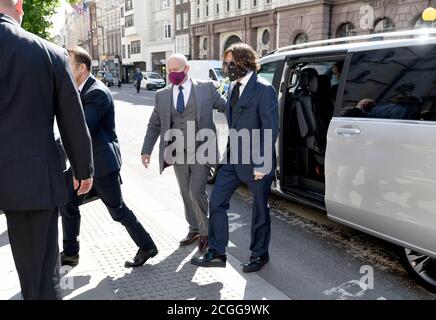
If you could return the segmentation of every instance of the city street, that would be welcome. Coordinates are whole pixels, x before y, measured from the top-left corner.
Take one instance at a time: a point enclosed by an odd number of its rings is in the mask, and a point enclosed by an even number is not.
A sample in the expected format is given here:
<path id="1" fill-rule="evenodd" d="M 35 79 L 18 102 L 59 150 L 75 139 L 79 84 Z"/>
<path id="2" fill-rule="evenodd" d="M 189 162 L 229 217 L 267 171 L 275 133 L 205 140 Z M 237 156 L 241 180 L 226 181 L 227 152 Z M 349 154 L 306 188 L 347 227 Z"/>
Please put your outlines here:
<path id="1" fill-rule="evenodd" d="M 122 173 L 124 198 L 129 207 L 133 210 L 157 243 L 159 254 L 144 266 L 133 270 L 124 268 L 124 261 L 136 253 L 135 246 L 122 226 L 112 221 L 100 200 L 82 207 L 81 259 L 79 266 L 71 270 L 63 270 L 64 276 L 61 282 L 65 299 L 252 299 L 371 299 L 436 299 L 436 295 L 432 295 L 413 281 L 405 272 L 396 253 L 396 246 L 328 220 L 325 213 L 298 205 L 274 195 L 271 199 L 272 235 L 270 250 L 270 262 L 257 274 L 243 274 L 239 265 L 249 259 L 251 207 L 252 203 L 246 188 L 241 187 L 232 200 L 229 215 L 230 242 L 228 252 L 228 263 L 226 269 L 201 269 L 190 264 L 190 258 L 198 253 L 195 245 L 184 248 L 178 247 L 178 241 L 184 237 L 188 230 L 184 217 L 183 207 L 173 169 L 168 169 L 160 176 L 156 148 L 151 160 L 151 167 L 147 170 L 141 165 L 140 152 L 149 117 L 153 109 L 155 92 L 143 91 L 138 95 L 132 85 L 125 85 L 121 88 L 112 89 L 116 102 L 117 132 L 120 140 L 123 159 Z M 20 299 L 20 290 L 8 240 L 4 215 L 0 215 L 0 299 Z M 218 130 L 225 135 L 226 125 L 222 115 L 216 116 Z"/>

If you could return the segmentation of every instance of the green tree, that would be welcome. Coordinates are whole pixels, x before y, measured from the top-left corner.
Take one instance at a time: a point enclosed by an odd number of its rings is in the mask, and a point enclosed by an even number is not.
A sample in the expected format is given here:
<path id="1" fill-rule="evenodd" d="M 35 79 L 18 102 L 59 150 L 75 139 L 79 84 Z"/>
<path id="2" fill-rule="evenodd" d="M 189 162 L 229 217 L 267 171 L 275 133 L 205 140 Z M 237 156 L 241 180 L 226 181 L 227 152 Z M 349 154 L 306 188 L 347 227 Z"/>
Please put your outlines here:
<path id="1" fill-rule="evenodd" d="M 56 10 L 60 4 L 60 0 L 24 0 L 24 12 L 25 14 L 23 20 L 22 27 L 26 30 L 46 39 L 50 39 L 50 28 L 52 27 L 52 23 L 51 18 L 55 14 Z M 69 0 L 70 3 L 78 2 L 78 0 Z"/>

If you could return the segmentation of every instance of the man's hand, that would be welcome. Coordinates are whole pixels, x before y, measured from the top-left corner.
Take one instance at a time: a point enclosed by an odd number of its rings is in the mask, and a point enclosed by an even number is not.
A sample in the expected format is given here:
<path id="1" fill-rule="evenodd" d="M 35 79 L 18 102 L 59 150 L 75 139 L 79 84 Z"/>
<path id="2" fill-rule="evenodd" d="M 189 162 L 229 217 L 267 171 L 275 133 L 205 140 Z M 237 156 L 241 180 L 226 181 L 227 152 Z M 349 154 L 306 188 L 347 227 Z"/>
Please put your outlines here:
<path id="1" fill-rule="evenodd" d="M 255 179 L 256 181 L 258 180 L 262 180 L 265 176 L 265 174 L 255 171 L 254 172 Z"/>
<path id="2" fill-rule="evenodd" d="M 150 157 L 152 157 L 148 154 L 143 154 L 142 157 L 142 163 L 145 168 L 148 169 L 148 168 L 150 164 Z"/>
<path id="3" fill-rule="evenodd" d="M 91 178 L 84 180 L 79 181 L 75 178 L 73 178 L 74 188 L 74 190 L 78 190 L 77 195 L 80 196 L 89 193 L 89 192 L 92 188 L 93 184 L 93 179 Z M 79 188 L 80 186 L 80 190 Z"/>

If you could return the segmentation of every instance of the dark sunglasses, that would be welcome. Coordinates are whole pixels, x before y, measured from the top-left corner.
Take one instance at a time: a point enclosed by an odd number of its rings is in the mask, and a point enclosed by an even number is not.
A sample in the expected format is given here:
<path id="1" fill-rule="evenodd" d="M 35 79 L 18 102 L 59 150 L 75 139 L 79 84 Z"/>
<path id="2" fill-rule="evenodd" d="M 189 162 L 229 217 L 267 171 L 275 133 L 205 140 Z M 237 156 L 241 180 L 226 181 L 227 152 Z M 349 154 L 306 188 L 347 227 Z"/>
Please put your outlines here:
<path id="1" fill-rule="evenodd" d="M 229 67 L 234 67 L 232 68 L 236 67 L 236 62 L 232 61 L 229 62 L 225 61 L 224 60 L 223 65 L 224 68 Z"/>

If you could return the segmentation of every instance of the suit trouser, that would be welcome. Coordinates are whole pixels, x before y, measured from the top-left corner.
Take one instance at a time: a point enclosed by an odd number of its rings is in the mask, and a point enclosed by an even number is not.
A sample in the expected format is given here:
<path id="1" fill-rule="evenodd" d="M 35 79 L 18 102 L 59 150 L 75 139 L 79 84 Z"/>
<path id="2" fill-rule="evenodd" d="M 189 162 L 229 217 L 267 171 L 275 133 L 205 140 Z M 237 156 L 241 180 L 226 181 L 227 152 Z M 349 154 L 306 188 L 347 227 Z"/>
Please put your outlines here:
<path id="1" fill-rule="evenodd" d="M 210 204 L 209 231 L 209 248 L 215 250 L 220 254 L 224 254 L 229 240 L 229 229 L 227 212 L 232 195 L 243 182 L 238 178 L 233 164 L 226 164 L 220 167 L 215 185 L 211 195 Z M 255 181 L 254 179 L 245 183 L 253 195 L 253 202 L 251 228 L 251 239 L 250 248 L 252 257 L 260 257 L 268 253 L 268 249 L 271 235 L 271 222 L 268 201 L 273 180 L 273 176 L 268 176 L 263 179 Z"/>
<path id="2" fill-rule="evenodd" d="M 13 255 L 21 286 L 22 295 L 25 300 L 56 300 L 61 299 L 60 286 L 58 236 L 58 220 L 59 210 L 56 208 L 51 210 L 35 211 L 6 211 L 9 239 Z"/>
<path id="3" fill-rule="evenodd" d="M 122 198 L 121 185 L 119 171 L 101 177 L 95 177 L 93 187 L 98 195 L 105 205 L 114 221 L 120 222 L 125 228 L 137 246 L 142 249 L 149 249 L 154 247 L 155 245 L 152 239 L 138 220 L 132 211 L 127 207 Z M 81 217 L 79 207 L 81 201 L 73 187 L 72 179 L 68 185 L 69 199 L 69 203 L 61 207 L 60 211 L 62 216 L 63 236 L 63 247 L 65 255 L 72 256 L 78 253 L 80 248 L 77 238 L 80 232 L 80 225 Z"/>
<path id="4" fill-rule="evenodd" d="M 174 170 L 179 186 L 184 205 L 185 213 L 185 217 L 189 225 L 189 232 L 199 233 L 203 236 L 208 236 L 208 196 L 206 190 L 207 181 L 210 168 L 204 165 L 194 164 L 174 164 Z"/>

